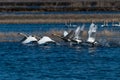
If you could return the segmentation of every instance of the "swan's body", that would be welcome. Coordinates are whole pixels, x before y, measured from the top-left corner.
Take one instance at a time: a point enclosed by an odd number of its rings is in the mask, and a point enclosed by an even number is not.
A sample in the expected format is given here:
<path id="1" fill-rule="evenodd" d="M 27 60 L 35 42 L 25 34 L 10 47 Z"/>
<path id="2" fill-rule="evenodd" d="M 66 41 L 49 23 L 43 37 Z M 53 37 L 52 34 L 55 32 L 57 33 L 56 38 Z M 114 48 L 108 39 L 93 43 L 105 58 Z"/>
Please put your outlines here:
<path id="1" fill-rule="evenodd" d="M 26 44 L 33 42 L 37 42 L 37 39 L 36 38 L 32 36 L 29 36 L 21 43 Z"/>
<path id="2" fill-rule="evenodd" d="M 45 36 L 41 38 L 38 42 L 38 44 L 44 44 L 50 42 L 56 42 L 47 36 Z"/>
<path id="3" fill-rule="evenodd" d="M 38 41 L 36 37 L 29 35 L 31 36 L 28 36 L 22 33 L 17 33 L 20 35 L 24 37 L 22 41 L 23 44 L 29 44 L 27 43 L 37 42 Z"/>
<path id="4" fill-rule="evenodd" d="M 91 37 L 89 37 L 87 41 L 87 42 L 94 43 L 95 42 L 95 38 Z"/>

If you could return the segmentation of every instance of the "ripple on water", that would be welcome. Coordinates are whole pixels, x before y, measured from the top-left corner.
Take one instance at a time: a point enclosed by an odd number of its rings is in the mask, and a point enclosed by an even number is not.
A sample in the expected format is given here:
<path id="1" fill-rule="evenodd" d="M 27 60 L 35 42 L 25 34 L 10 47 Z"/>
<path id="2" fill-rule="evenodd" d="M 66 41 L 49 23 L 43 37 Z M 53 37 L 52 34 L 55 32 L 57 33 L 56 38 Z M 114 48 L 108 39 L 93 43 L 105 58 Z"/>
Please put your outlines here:
<path id="1" fill-rule="evenodd" d="M 94 48 L 82 48 L 78 47 L 62 46 L 57 46 L 53 45 L 49 46 L 29 46 L 23 45 L 19 43 L 0 43 L 0 65 L 1 63 L 0 70 L 0 79 L 3 80 L 47 80 L 91 80 L 106 80 L 110 79 L 111 80 L 120 78 L 120 58 L 119 54 L 120 48 Z"/>

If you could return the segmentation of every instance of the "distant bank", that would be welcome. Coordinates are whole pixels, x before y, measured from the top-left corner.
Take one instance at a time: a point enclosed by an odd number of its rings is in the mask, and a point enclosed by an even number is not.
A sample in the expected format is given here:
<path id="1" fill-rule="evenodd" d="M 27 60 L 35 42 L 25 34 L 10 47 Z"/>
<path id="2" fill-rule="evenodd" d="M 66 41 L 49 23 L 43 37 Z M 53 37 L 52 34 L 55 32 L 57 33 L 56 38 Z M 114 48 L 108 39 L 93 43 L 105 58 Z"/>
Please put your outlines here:
<path id="1" fill-rule="evenodd" d="M 69 21 L 72 22 L 81 22 L 83 23 L 90 22 L 94 21 L 92 22 L 102 22 L 104 21 L 111 22 L 115 21 L 113 22 L 120 22 L 120 14 L 19 14 L 21 15 L 13 14 L 8 15 L 10 14 L 3 14 L 1 15 L 0 16 L 0 22 L 1 24 L 8 23 L 16 24 L 17 22 L 17 24 L 24 23 L 65 23 Z"/>

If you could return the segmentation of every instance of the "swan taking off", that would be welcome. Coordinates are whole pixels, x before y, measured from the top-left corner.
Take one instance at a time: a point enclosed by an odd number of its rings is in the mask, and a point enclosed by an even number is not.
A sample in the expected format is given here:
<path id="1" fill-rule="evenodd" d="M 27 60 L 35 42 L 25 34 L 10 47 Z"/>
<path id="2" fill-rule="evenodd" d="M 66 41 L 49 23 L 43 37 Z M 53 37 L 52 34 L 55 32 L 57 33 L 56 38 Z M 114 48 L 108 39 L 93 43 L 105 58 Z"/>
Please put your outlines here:
<path id="1" fill-rule="evenodd" d="M 78 28 L 74 31 L 74 37 L 73 35 L 72 41 L 75 42 L 79 43 L 82 42 L 82 41 L 79 35 L 80 33 L 80 27 L 76 27 Z"/>
<path id="2" fill-rule="evenodd" d="M 63 36 L 58 35 L 56 34 L 52 34 L 52 35 L 57 37 L 61 39 L 66 42 L 70 42 L 74 34 L 74 30 L 72 30 L 68 33 L 67 31 L 64 31 Z"/>
<path id="3" fill-rule="evenodd" d="M 51 42 L 56 42 L 47 36 L 45 36 L 41 38 L 38 42 L 38 44 L 43 44 Z"/>
<path id="4" fill-rule="evenodd" d="M 84 25 L 81 27 L 77 27 L 77 29 L 75 30 L 76 31 L 72 30 L 68 33 L 69 32 L 65 31 L 64 30 L 63 37 L 55 34 L 52 34 L 58 37 L 67 42 L 75 42 L 79 43 L 82 42 L 81 36 L 84 29 Z"/>
<path id="5" fill-rule="evenodd" d="M 24 36 L 23 41 L 22 39 L 22 44 L 26 44 L 34 42 L 37 42 L 38 41 L 35 37 L 30 35 L 31 36 L 28 36 L 22 33 L 17 33 L 20 35 Z"/>
<path id="6" fill-rule="evenodd" d="M 78 43 L 82 42 L 82 40 L 81 36 L 83 32 L 84 28 L 84 24 L 82 27 L 77 27 L 77 28 L 74 33 L 73 41 L 77 42 Z"/>
<path id="7" fill-rule="evenodd" d="M 92 43 L 96 43 L 95 40 L 96 33 L 97 29 L 97 27 L 93 22 L 90 26 L 88 33 L 88 37 L 87 42 Z"/>
<path id="8" fill-rule="evenodd" d="M 74 30 L 72 30 L 64 37 L 60 39 L 63 39 L 65 41 L 70 42 L 72 39 L 74 35 Z"/>

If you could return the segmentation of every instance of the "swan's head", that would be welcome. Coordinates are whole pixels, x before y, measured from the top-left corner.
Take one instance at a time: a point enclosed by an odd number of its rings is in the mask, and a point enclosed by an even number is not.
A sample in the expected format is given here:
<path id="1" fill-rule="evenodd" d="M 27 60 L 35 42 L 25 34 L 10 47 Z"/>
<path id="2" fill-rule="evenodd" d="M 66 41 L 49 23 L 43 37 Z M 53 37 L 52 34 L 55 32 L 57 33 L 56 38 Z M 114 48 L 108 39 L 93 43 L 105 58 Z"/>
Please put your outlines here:
<path id="1" fill-rule="evenodd" d="M 26 34 L 22 33 L 18 33 L 18 35 L 22 35 L 22 36 Z"/>
<path id="2" fill-rule="evenodd" d="M 25 37 L 27 37 L 27 35 L 23 33 L 19 33 L 17 34 Z"/>

